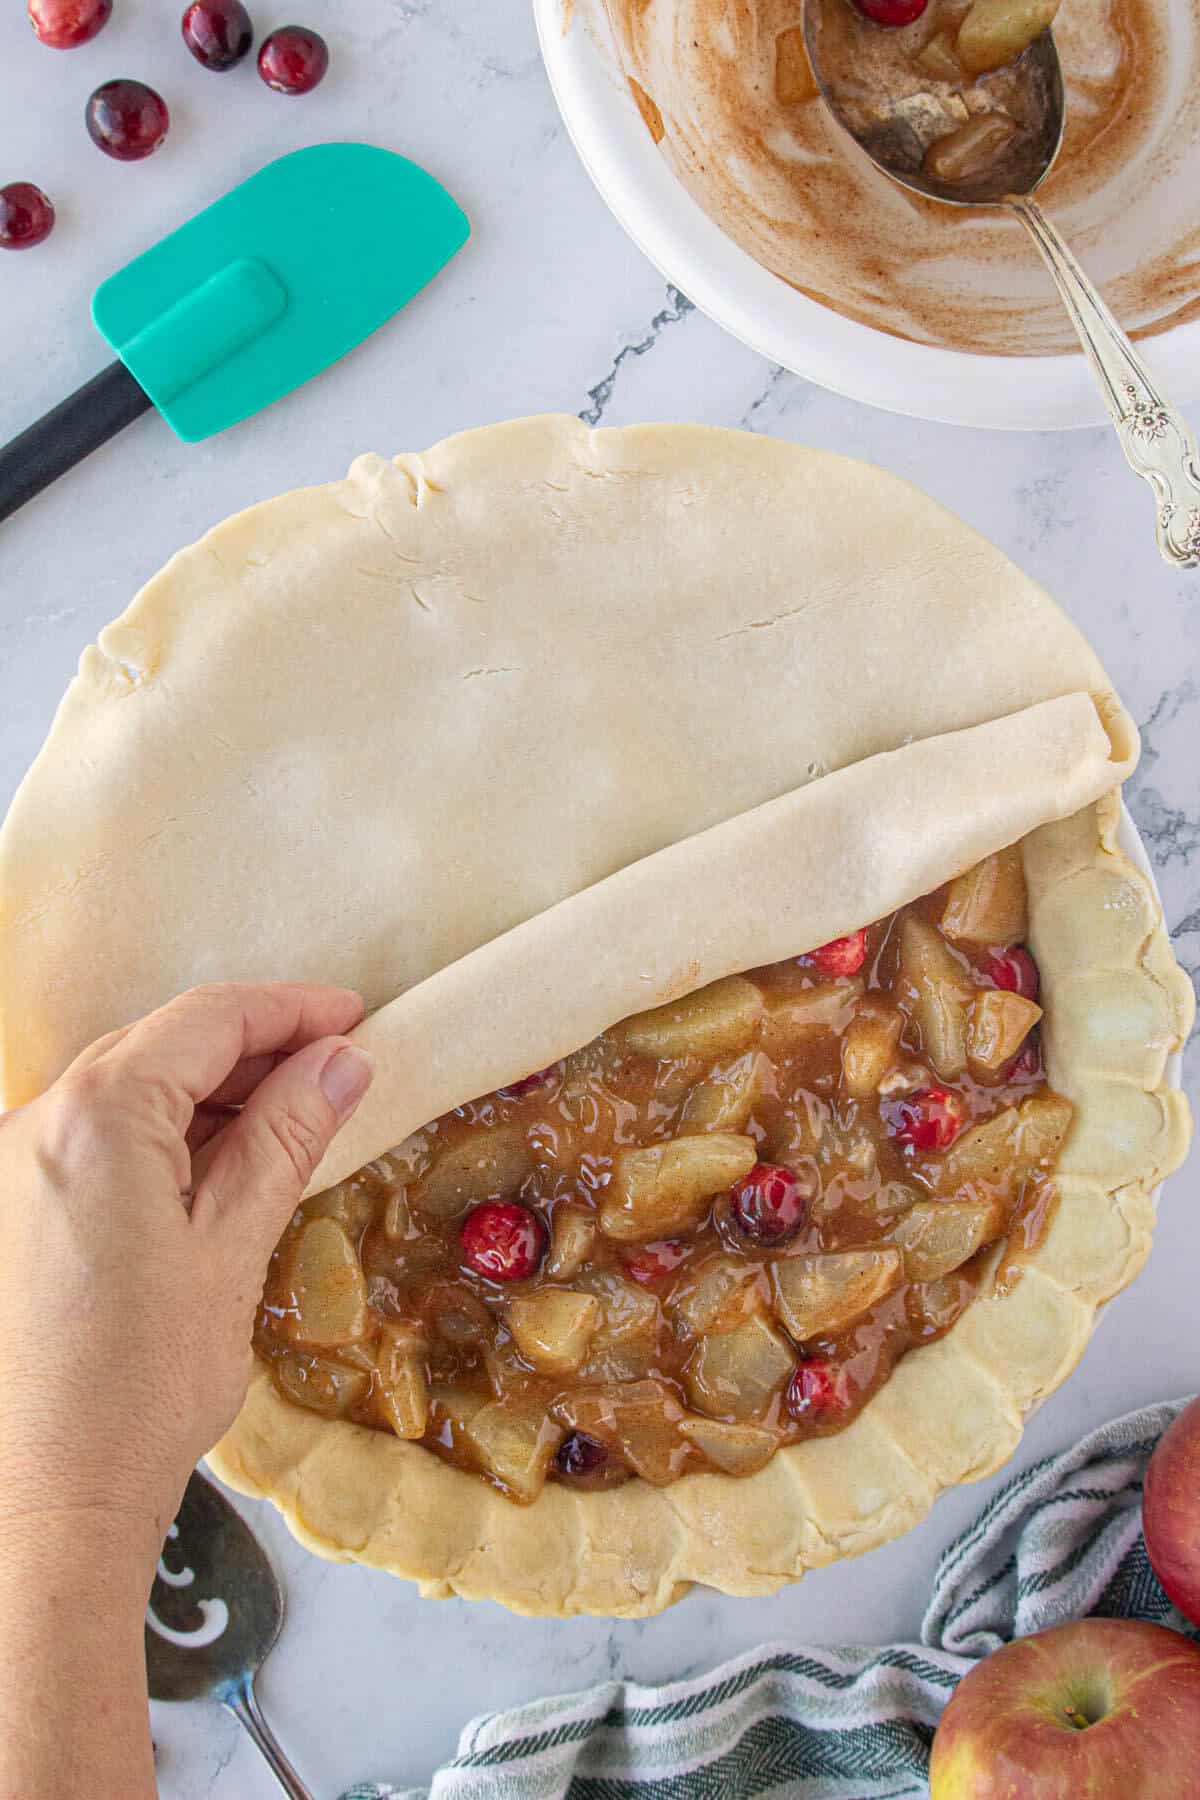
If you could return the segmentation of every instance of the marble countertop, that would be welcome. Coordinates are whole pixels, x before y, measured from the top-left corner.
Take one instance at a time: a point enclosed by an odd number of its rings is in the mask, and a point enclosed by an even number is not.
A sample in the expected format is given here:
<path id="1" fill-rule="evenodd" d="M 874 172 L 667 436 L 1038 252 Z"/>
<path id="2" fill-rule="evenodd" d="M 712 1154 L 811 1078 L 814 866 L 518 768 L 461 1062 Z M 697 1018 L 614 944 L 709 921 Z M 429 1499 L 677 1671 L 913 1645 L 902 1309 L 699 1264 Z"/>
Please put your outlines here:
<path id="1" fill-rule="evenodd" d="M 1171 574 L 1155 553 L 1150 502 L 1105 431 L 1049 436 L 992 434 L 911 422 L 831 396 L 765 361 L 720 332 L 657 274 L 611 220 L 574 155 L 546 85 L 526 0 L 306 0 L 300 16 L 328 35 L 334 63 L 324 87 L 304 101 L 272 96 L 248 68 L 217 78 L 192 65 L 179 44 L 174 8 L 127 0 L 96 42 L 66 56 L 38 47 L 15 5 L 0 20 L 0 100 L 5 117 L 2 179 L 35 179 L 57 199 L 60 224 L 42 250 L 2 258 L 0 436 L 10 436 L 101 367 L 106 357 L 86 318 L 89 293 L 104 275 L 270 157 L 315 140 L 357 136 L 409 153 L 443 179 L 473 216 L 471 245 L 399 319 L 314 385 L 218 440 L 188 448 L 148 417 L 0 529 L 0 808 L 38 747 L 82 648 L 176 548 L 239 507 L 287 488 L 339 476 L 358 451 L 418 448 L 462 427 L 543 409 L 577 412 L 591 423 L 683 418 L 741 427 L 863 457 L 913 480 L 981 530 L 1049 588 L 1092 638 L 1144 732 L 1143 762 L 1126 795 L 1154 862 L 1179 958 L 1200 972 L 1200 575 Z M 525 1621 L 487 1605 L 423 1602 L 401 1582 L 308 1558 L 264 1507 L 247 1509 L 283 1573 L 290 1616 L 259 1685 L 264 1708 L 318 1797 L 370 1776 L 423 1783 L 471 1714 L 621 1673 L 648 1682 L 691 1673 L 765 1639 L 878 1641 L 915 1635 L 939 1550 L 986 1499 L 995 1482 L 949 1494 L 909 1537 L 863 1560 L 821 1572 L 774 1599 L 744 1602 L 698 1591 L 661 1619 L 635 1623 Z M 1040 1457 L 1120 1410 L 1195 1387 L 1200 1335 L 1194 1289 L 1200 1234 L 1195 1162 L 1167 1189 L 1153 1258 L 1133 1289 L 1113 1308 L 1068 1386 L 1031 1422 L 1017 1461 Z M 214 1706 L 154 1708 L 162 1794 L 169 1800 L 266 1800 L 277 1791 L 239 1727 Z M 142 75 L 167 95 L 175 122 L 164 149 L 142 166 L 110 163 L 88 144 L 80 115 L 90 88 L 117 73 Z"/>

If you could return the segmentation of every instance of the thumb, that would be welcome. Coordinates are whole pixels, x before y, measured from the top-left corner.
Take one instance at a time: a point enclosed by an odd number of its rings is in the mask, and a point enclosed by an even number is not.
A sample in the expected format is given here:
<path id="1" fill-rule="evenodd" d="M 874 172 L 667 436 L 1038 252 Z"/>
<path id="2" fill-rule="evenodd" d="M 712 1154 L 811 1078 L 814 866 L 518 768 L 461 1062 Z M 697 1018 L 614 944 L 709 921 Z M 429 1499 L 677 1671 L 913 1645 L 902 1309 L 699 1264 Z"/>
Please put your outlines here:
<path id="1" fill-rule="evenodd" d="M 260 1248 L 265 1259 L 274 1247 L 337 1130 L 351 1116 L 370 1084 L 375 1069 L 370 1055 L 344 1038 L 324 1038 L 291 1055 L 259 1084 L 239 1114 L 194 1160 L 192 1217 L 198 1222 L 237 1217 L 237 1230 L 247 1255 Z"/>

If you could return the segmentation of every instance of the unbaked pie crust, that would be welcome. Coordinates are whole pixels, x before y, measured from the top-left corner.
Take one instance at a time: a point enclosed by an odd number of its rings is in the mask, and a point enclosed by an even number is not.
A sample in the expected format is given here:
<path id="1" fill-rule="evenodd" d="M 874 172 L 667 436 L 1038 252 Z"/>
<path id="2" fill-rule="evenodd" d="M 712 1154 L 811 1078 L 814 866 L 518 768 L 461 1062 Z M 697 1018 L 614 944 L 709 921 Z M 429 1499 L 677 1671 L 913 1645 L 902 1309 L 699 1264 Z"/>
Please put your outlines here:
<path id="1" fill-rule="evenodd" d="M 1064 1380 L 1086 1346 L 1099 1307 L 1130 1281 L 1149 1251 L 1154 1188 L 1185 1154 L 1188 1112 L 1164 1073 L 1192 1020 L 1192 988 L 1174 962 L 1150 887 L 1116 847 L 1120 784 L 1136 763 L 1136 732 L 1090 648 L 1044 593 L 973 532 L 907 485 L 870 467 L 750 435 L 682 426 L 594 431 L 554 417 L 469 432 L 419 456 L 360 459 L 346 481 L 283 496 L 229 520 L 171 562 L 89 651 L 0 835 L 0 1080 L 8 1106 L 37 1094 L 85 1044 L 201 979 L 318 979 L 358 986 L 372 1012 L 359 1033 L 379 1065 L 373 1090 L 312 1183 L 327 1187 L 447 1109 L 565 1056 L 620 1018 L 735 971 L 800 953 L 895 910 L 1003 846 L 1021 841 L 1030 902 L 1030 944 L 1042 972 L 1046 1074 L 1077 1110 L 1059 1165 L 1053 1224 L 1007 1293 L 984 1287 L 947 1336 L 908 1355 L 847 1430 L 785 1449 L 750 1478 L 701 1475 L 586 1494 L 552 1483 L 528 1509 L 413 1443 L 290 1405 L 257 1364 L 241 1416 L 209 1461 L 237 1489 L 272 1499 L 306 1546 L 416 1579 L 425 1594 L 492 1598 L 525 1613 L 651 1615 L 700 1582 L 740 1595 L 768 1593 L 812 1567 L 877 1546 L 915 1524 L 942 1488 L 989 1474 L 1013 1452 L 1025 1413 Z"/>

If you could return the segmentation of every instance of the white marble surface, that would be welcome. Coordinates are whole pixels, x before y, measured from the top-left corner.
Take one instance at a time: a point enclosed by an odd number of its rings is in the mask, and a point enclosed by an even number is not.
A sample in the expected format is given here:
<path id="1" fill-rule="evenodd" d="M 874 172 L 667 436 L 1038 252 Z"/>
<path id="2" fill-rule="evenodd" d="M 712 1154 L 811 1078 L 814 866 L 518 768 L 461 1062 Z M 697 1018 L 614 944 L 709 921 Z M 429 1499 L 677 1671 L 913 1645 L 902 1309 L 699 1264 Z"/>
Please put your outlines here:
<path id="1" fill-rule="evenodd" d="M 0 806 L 5 804 L 44 733 L 82 647 L 175 548 L 238 506 L 295 485 L 338 476 L 357 452 L 420 447 L 457 428 L 525 412 L 562 408 L 604 422 L 681 417 L 744 427 L 858 455 L 910 477 L 982 530 L 1050 588 L 1093 638 L 1145 733 L 1145 756 L 1128 798 L 1152 854 L 1180 957 L 1200 971 L 1200 575 L 1172 575 L 1157 561 L 1148 499 L 1105 434 L 1006 436 L 908 422 L 816 391 L 723 336 L 659 277 L 613 225 L 573 155 L 545 84 L 525 0 L 306 0 L 299 15 L 328 33 L 334 68 L 320 92 L 301 102 L 271 96 L 248 68 L 218 79 L 192 65 L 177 41 L 177 2 L 118 0 L 117 18 L 94 44 L 65 56 L 38 47 L 15 4 L 0 15 L 0 180 L 37 179 L 60 203 L 59 229 L 40 252 L 0 257 L 0 436 L 14 432 L 101 366 L 104 354 L 87 321 L 87 296 L 100 277 L 270 156 L 320 138 L 361 137 L 410 153 L 444 179 L 474 217 L 468 250 L 406 314 L 317 384 L 221 439 L 188 449 L 151 417 L 0 529 Z M 775 1599 L 747 1603 L 698 1592 L 661 1619 L 635 1624 L 524 1622 L 489 1606 L 423 1602 L 403 1583 L 307 1558 L 265 1509 L 249 1509 L 287 1582 L 289 1621 L 259 1685 L 263 1703 L 318 1797 L 368 1775 L 423 1782 L 471 1713 L 621 1672 L 649 1682 L 694 1671 L 766 1638 L 872 1641 L 915 1634 L 939 1549 L 985 1499 L 991 1484 L 947 1496 L 917 1532 L 865 1560 L 820 1573 Z M 1068 1386 L 1031 1424 L 1019 1457 L 1031 1460 L 1124 1408 L 1196 1387 L 1200 1347 L 1195 1291 L 1200 1229 L 1195 1163 L 1167 1190 L 1154 1257 L 1134 1288 L 1112 1311 Z M 170 1800 L 264 1800 L 276 1790 L 235 1723 L 213 1707 L 155 1708 L 162 1792 Z M 143 166 L 105 161 L 86 140 L 80 114 L 90 87 L 116 74 L 140 74 L 163 88 L 176 120 L 165 149 Z M 255 4 L 262 27 L 280 21 Z"/>

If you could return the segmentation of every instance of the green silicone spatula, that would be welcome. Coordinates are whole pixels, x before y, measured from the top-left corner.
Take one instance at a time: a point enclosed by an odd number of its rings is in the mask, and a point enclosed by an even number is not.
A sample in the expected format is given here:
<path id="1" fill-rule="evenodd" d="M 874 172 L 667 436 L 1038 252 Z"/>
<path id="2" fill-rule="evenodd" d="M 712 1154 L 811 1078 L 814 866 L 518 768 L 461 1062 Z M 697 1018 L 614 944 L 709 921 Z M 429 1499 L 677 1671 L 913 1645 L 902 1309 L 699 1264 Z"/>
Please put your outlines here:
<path id="1" fill-rule="evenodd" d="M 464 213 L 433 176 L 398 154 L 365 144 L 333 143 L 302 149 L 269 164 L 103 283 L 92 298 L 93 321 L 119 359 L 0 451 L 1 520 L 153 405 L 184 442 L 200 441 L 258 412 L 338 360 L 404 306 L 464 244 L 471 228 Z"/>

